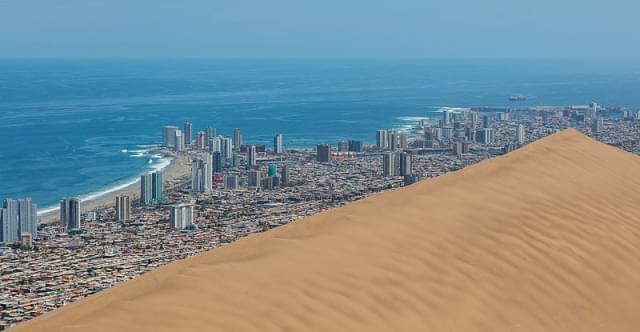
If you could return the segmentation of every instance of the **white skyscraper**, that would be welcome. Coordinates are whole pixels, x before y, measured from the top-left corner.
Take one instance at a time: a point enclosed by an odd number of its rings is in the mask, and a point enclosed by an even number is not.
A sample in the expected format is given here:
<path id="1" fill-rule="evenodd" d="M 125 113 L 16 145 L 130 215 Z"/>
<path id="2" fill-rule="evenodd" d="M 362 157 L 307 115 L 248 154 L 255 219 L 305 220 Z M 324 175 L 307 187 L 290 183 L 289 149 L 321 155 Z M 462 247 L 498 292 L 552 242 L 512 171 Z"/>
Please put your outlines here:
<path id="1" fill-rule="evenodd" d="M 184 136 L 182 131 L 180 130 L 176 130 L 175 133 L 175 138 L 174 142 L 175 142 L 174 150 L 176 151 L 180 151 L 184 150 L 184 145 L 185 147 L 184 140 Z"/>
<path id="2" fill-rule="evenodd" d="M 524 144 L 525 140 L 525 129 L 523 124 L 518 124 L 517 131 L 517 140 L 520 145 Z"/>
<path id="3" fill-rule="evenodd" d="M 130 217 L 131 211 L 131 197 L 128 195 L 118 195 L 116 198 L 116 221 L 128 221 L 132 218 Z"/>
<path id="4" fill-rule="evenodd" d="M 442 115 L 443 113 L 443 117 L 442 122 L 443 126 L 449 125 L 451 121 L 451 112 L 448 110 L 443 110 Z"/>
<path id="5" fill-rule="evenodd" d="M 248 147 L 247 152 L 247 163 L 246 165 L 247 169 L 250 169 L 257 165 L 257 154 L 255 145 L 252 145 Z"/>
<path id="6" fill-rule="evenodd" d="M 206 152 L 202 157 L 192 160 L 192 192 L 196 193 L 209 192 L 213 189 L 212 174 L 212 155 Z"/>
<path id="7" fill-rule="evenodd" d="M 37 227 L 38 223 L 37 216 L 37 206 L 28 198 L 24 199 L 6 199 L 2 209 L 0 209 L 0 243 L 12 243 L 18 241 L 22 233 L 30 233 L 34 239 L 37 238 Z"/>
<path id="8" fill-rule="evenodd" d="M 276 134 L 274 138 L 274 153 L 279 154 L 283 153 L 283 138 L 282 134 Z"/>
<path id="9" fill-rule="evenodd" d="M 60 203 L 60 224 L 67 229 L 77 229 L 81 228 L 80 218 L 81 208 L 81 203 L 79 199 L 75 198 L 64 198 Z"/>
<path id="10" fill-rule="evenodd" d="M 193 224 L 194 216 L 194 206 L 191 204 L 181 203 L 183 204 L 174 205 L 170 207 L 170 213 L 169 224 L 172 229 L 183 229 L 187 228 Z"/>

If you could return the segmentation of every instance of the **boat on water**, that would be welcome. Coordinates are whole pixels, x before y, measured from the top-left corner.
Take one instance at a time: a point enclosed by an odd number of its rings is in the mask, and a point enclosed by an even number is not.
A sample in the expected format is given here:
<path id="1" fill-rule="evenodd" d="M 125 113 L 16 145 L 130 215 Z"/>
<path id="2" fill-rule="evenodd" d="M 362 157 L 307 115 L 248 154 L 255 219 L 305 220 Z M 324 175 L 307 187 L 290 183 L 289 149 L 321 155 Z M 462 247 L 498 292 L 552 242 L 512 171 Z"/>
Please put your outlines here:
<path id="1" fill-rule="evenodd" d="M 518 96 L 513 96 L 509 97 L 509 101 L 525 101 L 527 100 L 527 96 L 521 95 L 516 95 Z"/>

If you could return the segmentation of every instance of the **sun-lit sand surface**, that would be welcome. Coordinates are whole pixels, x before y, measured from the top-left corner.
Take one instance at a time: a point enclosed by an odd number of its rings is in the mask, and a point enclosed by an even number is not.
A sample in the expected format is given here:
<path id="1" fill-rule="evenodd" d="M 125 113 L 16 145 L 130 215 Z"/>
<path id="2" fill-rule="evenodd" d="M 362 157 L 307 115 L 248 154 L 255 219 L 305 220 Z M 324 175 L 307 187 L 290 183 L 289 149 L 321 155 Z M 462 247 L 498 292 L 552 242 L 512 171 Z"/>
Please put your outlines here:
<path id="1" fill-rule="evenodd" d="M 251 236 L 206 254 L 175 263 L 21 325 L 15 331 L 468 331 L 640 331 L 640 158 L 594 141 L 570 129 L 506 155 L 413 186 L 374 196 L 259 235 Z"/>

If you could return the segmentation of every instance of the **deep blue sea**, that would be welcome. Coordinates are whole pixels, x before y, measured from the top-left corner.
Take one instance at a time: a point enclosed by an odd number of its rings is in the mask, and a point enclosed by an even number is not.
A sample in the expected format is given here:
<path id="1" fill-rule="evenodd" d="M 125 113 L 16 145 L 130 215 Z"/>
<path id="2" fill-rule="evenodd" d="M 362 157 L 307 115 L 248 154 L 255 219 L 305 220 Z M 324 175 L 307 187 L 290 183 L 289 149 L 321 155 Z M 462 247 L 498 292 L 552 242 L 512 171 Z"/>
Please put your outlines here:
<path id="1" fill-rule="evenodd" d="M 161 125 L 181 125 L 186 120 L 194 123 L 194 132 L 212 125 L 222 134 L 230 135 L 235 127 L 241 128 L 245 142 L 269 143 L 276 132 L 283 133 L 286 147 L 304 147 L 326 142 L 334 144 L 341 139 L 359 139 L 373 143 L 376 129 L 411 126 L 419 117 L 433 117 L 441 107 L 488 106 L 509 106 L 508 96 L 521 94 L 529 97 L 528 101 L 517 105 L 555 105 L 584 104 L 594 100 L 604 105 L 640 108 L 640 62 L 611 62 L 483 60 L 415 60 L 159 60 L 0 60 L 0 164 L 0 197 L 31 197 L 42 207 L 53 206 L 63 196 L 87 196 L 130 181 L 151 167 L 161 167 L 165 161 L 148 153 L 149 147 L 161 141 Z"/>

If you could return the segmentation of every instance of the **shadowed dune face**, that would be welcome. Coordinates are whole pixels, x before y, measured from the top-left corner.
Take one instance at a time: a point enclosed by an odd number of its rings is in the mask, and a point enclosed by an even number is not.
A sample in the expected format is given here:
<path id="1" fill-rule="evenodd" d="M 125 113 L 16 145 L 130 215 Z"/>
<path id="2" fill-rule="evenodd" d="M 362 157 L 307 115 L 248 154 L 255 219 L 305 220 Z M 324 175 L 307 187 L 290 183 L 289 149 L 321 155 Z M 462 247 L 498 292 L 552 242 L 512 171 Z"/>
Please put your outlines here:
<path id="1" fill-rule="evenodd" d="M 174 263 L 17 327 L 16 331 L 379 331 L 640 331 L 640 158 L 592 140 L 571 129 L 556 134 L 509 154 L 412 186 L 368 198 L 341 208 L 331 210 L 271 231 L 249 237 L 209 253 Z"/>

